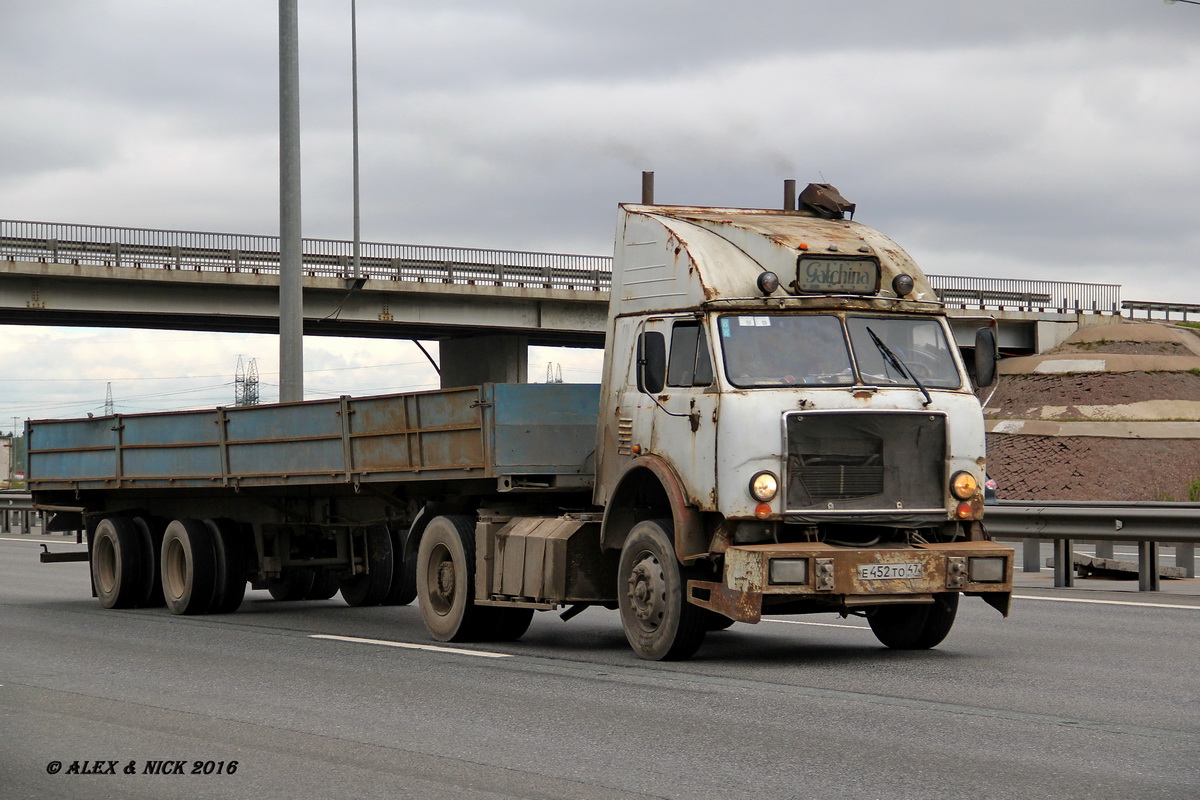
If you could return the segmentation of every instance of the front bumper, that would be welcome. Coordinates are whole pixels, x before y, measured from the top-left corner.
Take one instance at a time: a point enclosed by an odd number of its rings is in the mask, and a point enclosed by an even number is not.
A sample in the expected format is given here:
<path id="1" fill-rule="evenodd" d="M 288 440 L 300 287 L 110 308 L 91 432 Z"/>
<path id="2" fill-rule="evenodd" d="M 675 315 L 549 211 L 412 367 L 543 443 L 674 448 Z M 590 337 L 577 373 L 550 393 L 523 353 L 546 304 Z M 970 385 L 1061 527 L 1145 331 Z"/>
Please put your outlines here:
<path id="1" fill-rule="evenodd" d="M 800 607 L 808 601 L 815 610 L 844 610 L 884 604 L 932 602 L 934 593 L 957 592 L 979 596 L 1006 616 L 1011 598 L 1014 555 L 1013 548 L 986 540 L 940 544 L 892 545 L 868 548 L 849 548 L 821 543 L 794 543 L 732 546 L 724 552 L 724 582 L 688 580 L 688 599 L 692 603 L 741 622 L 759 622 L 764 606 L 789 604 Z M 806 561 L 804 583 L 771 583 L 771 560 Z M 976 566 L 983 563 L 973 559 L 993 559 L 988 566 L 996 566 L 995 558 L 1004 560 L 993 580 L 972 580 Z M 881 575 L 904 575 L 900 577 L 872 578 Z"/>

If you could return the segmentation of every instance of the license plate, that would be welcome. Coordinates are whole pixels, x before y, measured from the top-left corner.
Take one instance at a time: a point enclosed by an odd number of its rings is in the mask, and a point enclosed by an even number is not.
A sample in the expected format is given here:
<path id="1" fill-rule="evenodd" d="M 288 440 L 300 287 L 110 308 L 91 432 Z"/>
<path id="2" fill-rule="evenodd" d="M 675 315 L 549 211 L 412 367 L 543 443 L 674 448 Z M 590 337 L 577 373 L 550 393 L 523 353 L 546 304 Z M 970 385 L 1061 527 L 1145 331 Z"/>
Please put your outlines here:
<path id="1" fill-rule="evenodd" d="M 918 563 L 879 563 L 858 565 L 857 570 L 858 580 L 864 580 L 916 579 L 923 577 L 922 565 Z"/>

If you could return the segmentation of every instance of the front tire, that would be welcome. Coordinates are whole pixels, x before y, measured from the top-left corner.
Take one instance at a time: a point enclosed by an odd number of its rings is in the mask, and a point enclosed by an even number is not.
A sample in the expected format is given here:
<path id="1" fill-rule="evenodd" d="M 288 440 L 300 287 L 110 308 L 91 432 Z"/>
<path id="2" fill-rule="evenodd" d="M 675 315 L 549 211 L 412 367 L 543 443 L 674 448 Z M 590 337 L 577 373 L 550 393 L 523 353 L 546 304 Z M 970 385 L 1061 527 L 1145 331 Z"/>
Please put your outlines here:
<path id="1" fill-rule="evenodd" d="M 888 648 L 907 650 L 929 649 L 941 643 L 949 633 L 954 623 L 959 601 L 959 593 L 940 593 L 934 595 L 934 602 L 929 604 L 880 606 L 866 616 L 875 637 Z"/>
<path id="2" fill-rule="evenodd" d="M 691 657 L 703 642 L 707 625 L 703 609 L 687 602 L 685 596 L 687 575 L 676 558 L 671 534 L 673 527 L 669 520 L 649 520 L 638 523 L 630 532 L 623 546 L 619 563 L 617 595 L 623 628 L 630 645 L 640 658 L 651 660 L 683 660 Z"/>

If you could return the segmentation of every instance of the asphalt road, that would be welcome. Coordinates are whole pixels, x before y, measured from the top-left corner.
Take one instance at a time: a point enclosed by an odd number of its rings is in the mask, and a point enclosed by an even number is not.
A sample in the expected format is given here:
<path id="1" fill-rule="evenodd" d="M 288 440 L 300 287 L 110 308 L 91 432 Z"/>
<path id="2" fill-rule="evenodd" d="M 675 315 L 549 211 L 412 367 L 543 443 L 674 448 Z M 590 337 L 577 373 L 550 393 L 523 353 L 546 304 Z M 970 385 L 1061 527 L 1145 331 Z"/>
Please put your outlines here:
<path id="1" fill-rule="evenodd" d="M 949 640 L 932 652 L 902 653 L 883 650 L 859 618 L 813 617 L 738 626 L 710 636 L 693 661 L 669 664 L 641 662 L 626 646 L 615 612 L 590 610 L 569 622 L 541 613 L 520 643 L 434 648 L 414 607 L 351 609 L 338 600 L 282 604 L 254 591 L 235 615 L 184 618 L 156 610 L 104 611 L 90 595 L 85 564 L 37 564 L 38 537 L 0 539 L 0 797 L 6 798 L 687 798 L 1122 798 L 1190 800 L 1200 795 L 1200 597 L 1025 588 L 1007 621 L 978 600 L 965 600 Z M 96 765 L 115 774 L 75 774 Z"/>

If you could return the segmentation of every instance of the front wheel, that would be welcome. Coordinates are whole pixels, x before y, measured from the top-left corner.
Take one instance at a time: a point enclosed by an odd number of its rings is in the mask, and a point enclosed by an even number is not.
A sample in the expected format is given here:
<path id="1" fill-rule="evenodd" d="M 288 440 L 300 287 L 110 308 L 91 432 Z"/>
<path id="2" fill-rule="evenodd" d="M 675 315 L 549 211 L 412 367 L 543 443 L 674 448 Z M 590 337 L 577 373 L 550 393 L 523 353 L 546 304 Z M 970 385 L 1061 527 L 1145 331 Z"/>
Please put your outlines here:
<path id="1" fill-rule="evenodd" d="M 651 520 L 638 523 L 630 532 L 622 549 L 619 565 L 617 594 L 622 623 L 627 639 L 639 657 L 649 660 L 683 660 L 692 656 L 703 641 L 708 624 L 703 609 L 687 602 L 685 596 L 687 575 L 676 560 L 671 534 L 673 527 L 668 520 Z"/>
<path id="2" fill-rule="evenodd" d="M 940 593 L 934 595 L 934 602 L 929 604 L 880 606 L 866 616 L 875 637 L 888 648 L 914 650 L 932 648 L 942 642 L 952 628 L 956 615 L 959 599 L 958 593 Z"/>

